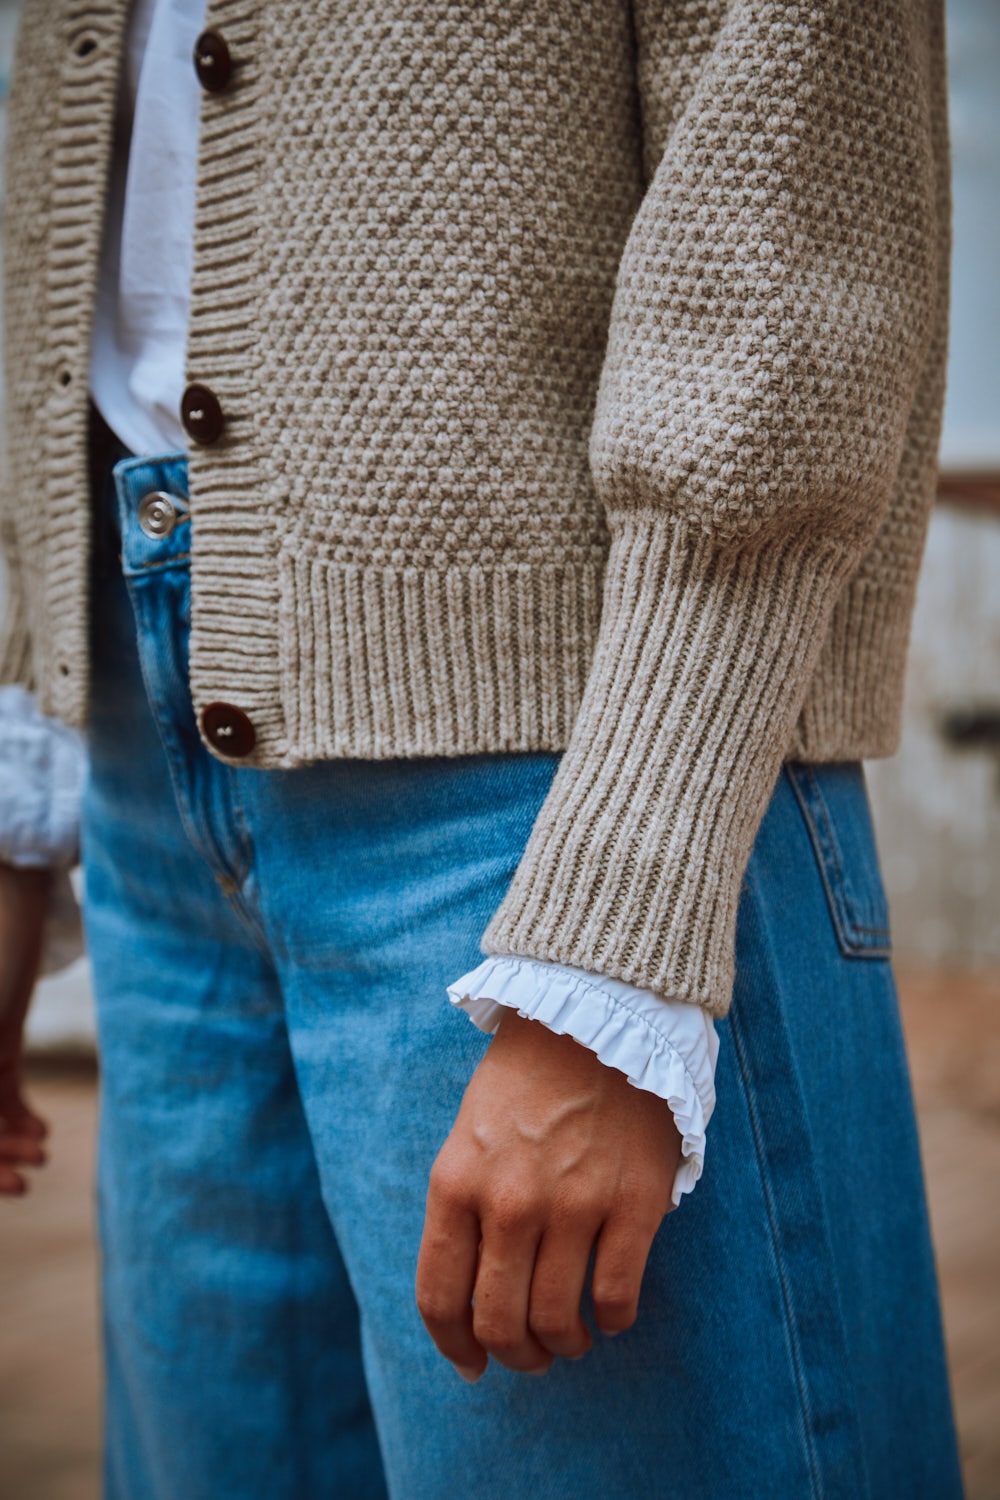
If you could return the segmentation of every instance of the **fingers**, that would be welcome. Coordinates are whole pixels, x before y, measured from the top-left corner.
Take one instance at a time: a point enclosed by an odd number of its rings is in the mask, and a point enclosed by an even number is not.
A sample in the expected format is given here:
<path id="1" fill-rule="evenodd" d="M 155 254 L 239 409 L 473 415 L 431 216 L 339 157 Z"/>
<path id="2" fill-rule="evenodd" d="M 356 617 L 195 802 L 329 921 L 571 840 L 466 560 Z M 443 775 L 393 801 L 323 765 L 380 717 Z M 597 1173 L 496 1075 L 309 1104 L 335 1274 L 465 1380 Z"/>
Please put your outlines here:
<path id="1" fill-rule="evenodd" d="M 19 1196 L 26 1192 L 28 1188 L 27 1178 L 10 1167 L 0 1163 L 0 1195 L 9 1196 Z"/>
<path id="2" fill-rule="evenodd" d="M 511 1370 L 544 1375 L 556 1355 L 577 1359 L 591 1347 L 591 1337 L 579 1313 L 595 1224 L 592 1219 L 567 1219 L 542 1234 L 542 1216 L 532 1212 L 529 1204 L 507 1197 L 492 1204 L 484 1220 L 463 1198 L 458 1182 L 449 1184 L 443 1172 L 436 1170 L 432 1177 L 417 1273 L 417 1304 L 423 1321 L 440 1352 L 468 1379 L 479 1379 L 490 1355 Z"/>
<path id="3" fill-rule="evenodd" d="M 469 1380 L 479 1379 L 490 1355 L 511 1370 L 544 1374 L 557 1356 L 574 1360 L 588 1352 L 593 1341 L 580 1312 L 594 1225 L 583 1218 L 552 1224 L 542 1233 L 529 1210 L 508 1204 L 483 1220 L 457 1197 L 432 1188 L 417 1272 L 417 1303 L 423 1321 L 440 1352 Z M 611 1334 L 627 1329 L 636 1320 L 643 1274 L 659 1221 L 622 1212 L 604 1223 L 598 1236 L 592 1287 L 595 1318 L 602 1333 Z"/>
<path id="4" fill-rule="evenodd" d="M 19 1135 L 37 1140 L 44 1140 L 49 1135 L 49 1128 L 46 1121 L 31 1111 L 26 1109 L 22 1117 L 16 1121 L 16 1127 Z"/>
<path id="5" fill-rule="evenodd" d="M 47 1158 L 41 1142 L 48 1133 L 48 1126 L 25 1103 L 18 1087 L 5 1079 L 0 1092 L 0 1195 L 19 1196 L 27 1191 L 30 1182 L 19 1168 L 43 1166 Z"/>
<path id="6" fill-rule="evenodd" d="M 27 1104 L 16 1082 L 8 1084 L 0 1084 L 0 1133 L 39 1140 L 44 1139 L 49 1133 L 48 1123 Z"/>
<path id="7" fill-rule="evenodd" d="M 45 1152 L 37 1139 L 23 1135 L 1 1134 L 0 1139 L 0 1163 L 29 1166 L 42 1166 L 46 1160 Z"/>
<path id="8" fill-rule="evenodd" d="M 594 1236 L 593 1226 L 572 1225 L 552 1228 L 544 1234 L 536 1257 L 531 1287 L 528 1326 L 541 1345 L 555 1355 L 572 1359 L 580 1358 L 592 1346 L 592 1338 L 580 1315 L 580 1310 L 590 1250 Z"/>
<path id="9" fill-rule="evenodd" d="M 44 1164 L 46 1156 L 38 1140 L 30 1137 L 0 1134 L 0 1195 L 19 1196 L 28 1189 L 28 1180 L 17 1167 L 37 1167 Z"/>
<path id="10" fill-rule="evenodd" d="M 645 1220 L 635 1215 L 619 1214 L 605 1223 L 598 1238 L 592 1285 L 592 1296 L 597 1325 L 604 1334 L 614 1334 L 629 1328 L 636 1321 L 642 1277 L 659 1220 Z"/>
<path id="11" fill-rule="evenodd" d="M 25 1103 L 22 1097 L 18 1102 L 18 1108 L 13 1112 L 6 1115 L 7 1127 L 19 1136 L 40 1140 L 45 1139 L 49 1133 L 48 1123 Z"/>
<path id="12" fill-rule="evenodd" d="M 418 1260 L 416 1283 L 416 1301 L 422 1320 L 439 1351 L 454 1364 L 465 1379 L 473 1381 L 479 1378 L 487 1364 L 487 1355 L 473 1333 L 472 1298 L 476 1279 L 480 1237 L 479 1217 L 462 1200 L 439 1168 L 431 1172 L 424 1229 Z"/>
<path id="13" fill-rule="evenodd" d="M 511 1370 L 542 1374 L 552 1365 L 554 1355 L 540 1343 L 528 1326 L 528 1311 L 539 1232 L 535 1219 L 520 1205 L 507 1203 L 483 1223 L 483 1241 L 479 1269 L 475 1284 L 474 1331 L 478 1344 Z"/>

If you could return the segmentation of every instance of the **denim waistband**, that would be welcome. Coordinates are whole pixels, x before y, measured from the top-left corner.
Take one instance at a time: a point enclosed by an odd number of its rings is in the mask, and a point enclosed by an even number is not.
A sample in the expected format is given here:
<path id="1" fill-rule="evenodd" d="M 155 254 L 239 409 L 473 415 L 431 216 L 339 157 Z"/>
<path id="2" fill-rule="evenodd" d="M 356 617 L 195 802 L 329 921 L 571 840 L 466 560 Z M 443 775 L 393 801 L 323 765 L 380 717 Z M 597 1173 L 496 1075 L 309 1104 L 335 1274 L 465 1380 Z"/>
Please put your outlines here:
<path id="1" fill-rule="evenodd" d="M 132 578 L 179 563 L 187 564 L 190 554 L 190 521 L 187 478 L 187 455 L 183 452 L 172 452 L 161 455 L 125 457 L 115 463 L 112 472 L 119 519 L 119 553 L 125 577 Z"/>
<path id="2" fill-rule="evenodd" d="M 94 500 L 94 564 L 98 578 L 123 569 L 130 577 L 168 563 L 186 559 L 189 549 L 187 455 L 182 449 L 151 456 L 137 456 L 110 429 L 93 402 L 90 409 L 91 492 Z"/>

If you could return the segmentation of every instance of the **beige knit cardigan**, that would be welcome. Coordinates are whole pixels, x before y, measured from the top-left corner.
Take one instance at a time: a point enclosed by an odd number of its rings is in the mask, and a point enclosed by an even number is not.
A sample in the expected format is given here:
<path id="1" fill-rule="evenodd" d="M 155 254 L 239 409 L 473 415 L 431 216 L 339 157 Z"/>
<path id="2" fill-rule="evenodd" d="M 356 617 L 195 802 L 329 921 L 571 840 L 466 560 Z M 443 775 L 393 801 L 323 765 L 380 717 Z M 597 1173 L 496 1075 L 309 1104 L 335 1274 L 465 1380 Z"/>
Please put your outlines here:
<path id="1" fill-rule="evenodd" d="M 292 767 L 319 759 L 562 749 L 560 768 L 482 948 L 572 963 L 726 1012 L 742 872 L 783 760 L 884 756 L 896 747 L 909 617 L 934 482 L 945 357 L 949 197 L 940 0 L 379 0 L 211 0 L 207 22 L 226 39 L 235 67 L 227 90 L 203 94 L 188 376 L 217 394 L 226 420 L 221 439 L 191 450 L 194 709 L 219 699 L 240 707 L 256 726 L 255 767 Z M 81 727 L 87 716 L 87 361 L 126 0 L 28 0 L 19 36 L 10 113 L 5 278 L 8 467 L 1 520 L 10 583 L 2 678 L 35 685 L 45 709 Z"/>

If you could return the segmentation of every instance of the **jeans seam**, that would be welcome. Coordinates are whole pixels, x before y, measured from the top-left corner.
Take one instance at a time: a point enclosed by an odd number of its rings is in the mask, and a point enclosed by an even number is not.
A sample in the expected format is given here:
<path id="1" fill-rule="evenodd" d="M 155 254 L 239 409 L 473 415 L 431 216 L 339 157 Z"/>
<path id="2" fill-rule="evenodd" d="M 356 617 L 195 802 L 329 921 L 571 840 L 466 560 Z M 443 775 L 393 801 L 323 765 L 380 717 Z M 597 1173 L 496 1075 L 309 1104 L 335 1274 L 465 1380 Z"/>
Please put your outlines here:
<path id="1" fill-rule="evenodd" d="M 165 756 L 180 820 L 191 846 L 214 874 L 241 887 L 249 867 L 249 861 L 245 860 L 242 869 L 230 872 L 216 850 L 201 837 L 196 821 L 191 817 L 184 791 L 184 758 L 172 733 L 170 715 L 163 711 L 156 694 L 152 690 L 141 647 L 141 632 L 150 628 L 141 591 L 134 591 L 129 582 L 128 591 L 137 623 L 137 656 L 148 703 Z M 243 900 L 236 901 L 226 886 L 221 885 L 222 892 L 230 907 L 259 945 L 264 935 Z"/>
<path id="2" fill-rule="evenodd" d="M 233 818 L 238 830 L 241 861 L 240 867 L 234 873 L 234 879 L 242 886 L 251 867 L 253 859 L 253 843 L 250 835 L 248 822 L 243 804 L 237 772 L 231 776 L 229 784 Z"/>
<path id="3" fill-rule="evenodd" d="M 163 570 L 177 563 L 190 561 L 191 554 L 190 550 L 186 552 L 174 554 L 167 558 L 161 559 L 152 559 L 131 565 L 135 572 L 149 573 Z"/>
<path id="4" fill-rule="evenodd" d="M 788 764 L 785 769 L 805 822 L 816 858 L 834 929 L 841 952 L 847 957 L 876 959 L 890 956 L 891 950 L 891 934 L 888 927 L 868 928 L 856 921 L 852 915 L 847 897 L 843 858 L 837 839 L 833 819 L 819 783 L 809 766 Z M 860 941 L 865 935 L 881 939 L 876 945 Z"/>
<path id="5" fill-rule="evenodd" d="M 232 774 L 229 784 L 233 820 L 237 828 L 241 862 L 234 870 L 232 879 L 236 889 L 225 892 L 231 906 L 265 951 L 272 952 L 272 945 L 265 927 L 262 914 L 247 898 L 244 887 L 253 864 L 254 848 L 240 790 L 239 772 Z"/>
<path id="6" fill-rule="evenodd" d="M 141 631 L 137 630 L 137 657 L 147 699 L 166 758 L 179 815 L 186 834 L 192 846 L 202 858 L 206 858 L 204 847 L 189 813 L 183 793 L 181 779 L 178 774 L 178 757 L 173 735 L 167 732 L 166 721 L 169 716 L 162 712 L 158 705 L 158 699 L 152 688 L 141 647 Z M 126 579 L 137 626 L 148 631 L 149 625 L 141 593 L 134 592 L 130 582 Z M 211 867 L 213 861 L 207 860 Z"/>
<path id="7" fill-rule="evenodd" d="M 780 1248 L 775 1201 L 769 1174 L 761 1124 L 755 1107 L 738 1013 L 734 1005 L 729 1018 L 737 1062 L 743 1087 L 765 1203 L 773 1262 L 777 1275 L 795 1384 L 799 1399 L 803 1428 L 803 1434 L 813 1500 L 822 1500 L 824 1488 L 812 1431 L 813 1415 L 806 1382 L 788 1279 Z"/>

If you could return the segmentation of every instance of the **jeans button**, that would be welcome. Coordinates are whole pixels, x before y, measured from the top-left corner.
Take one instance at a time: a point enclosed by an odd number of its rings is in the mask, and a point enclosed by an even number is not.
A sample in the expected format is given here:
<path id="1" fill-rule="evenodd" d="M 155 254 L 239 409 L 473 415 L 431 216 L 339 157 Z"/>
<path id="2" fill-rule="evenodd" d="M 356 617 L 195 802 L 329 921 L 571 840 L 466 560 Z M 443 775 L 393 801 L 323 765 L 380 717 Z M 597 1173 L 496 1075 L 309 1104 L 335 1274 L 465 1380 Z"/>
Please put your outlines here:
<path id="1" fill-rule="evenodd" d="M 155 539 L 159 539 L 169 536 L 177 524 L 177 511 L 172 497 L 166 492 L 155 491 L 145 494 L 139 502 L 138 517 L 139 525 L 146 536 Z"/>

